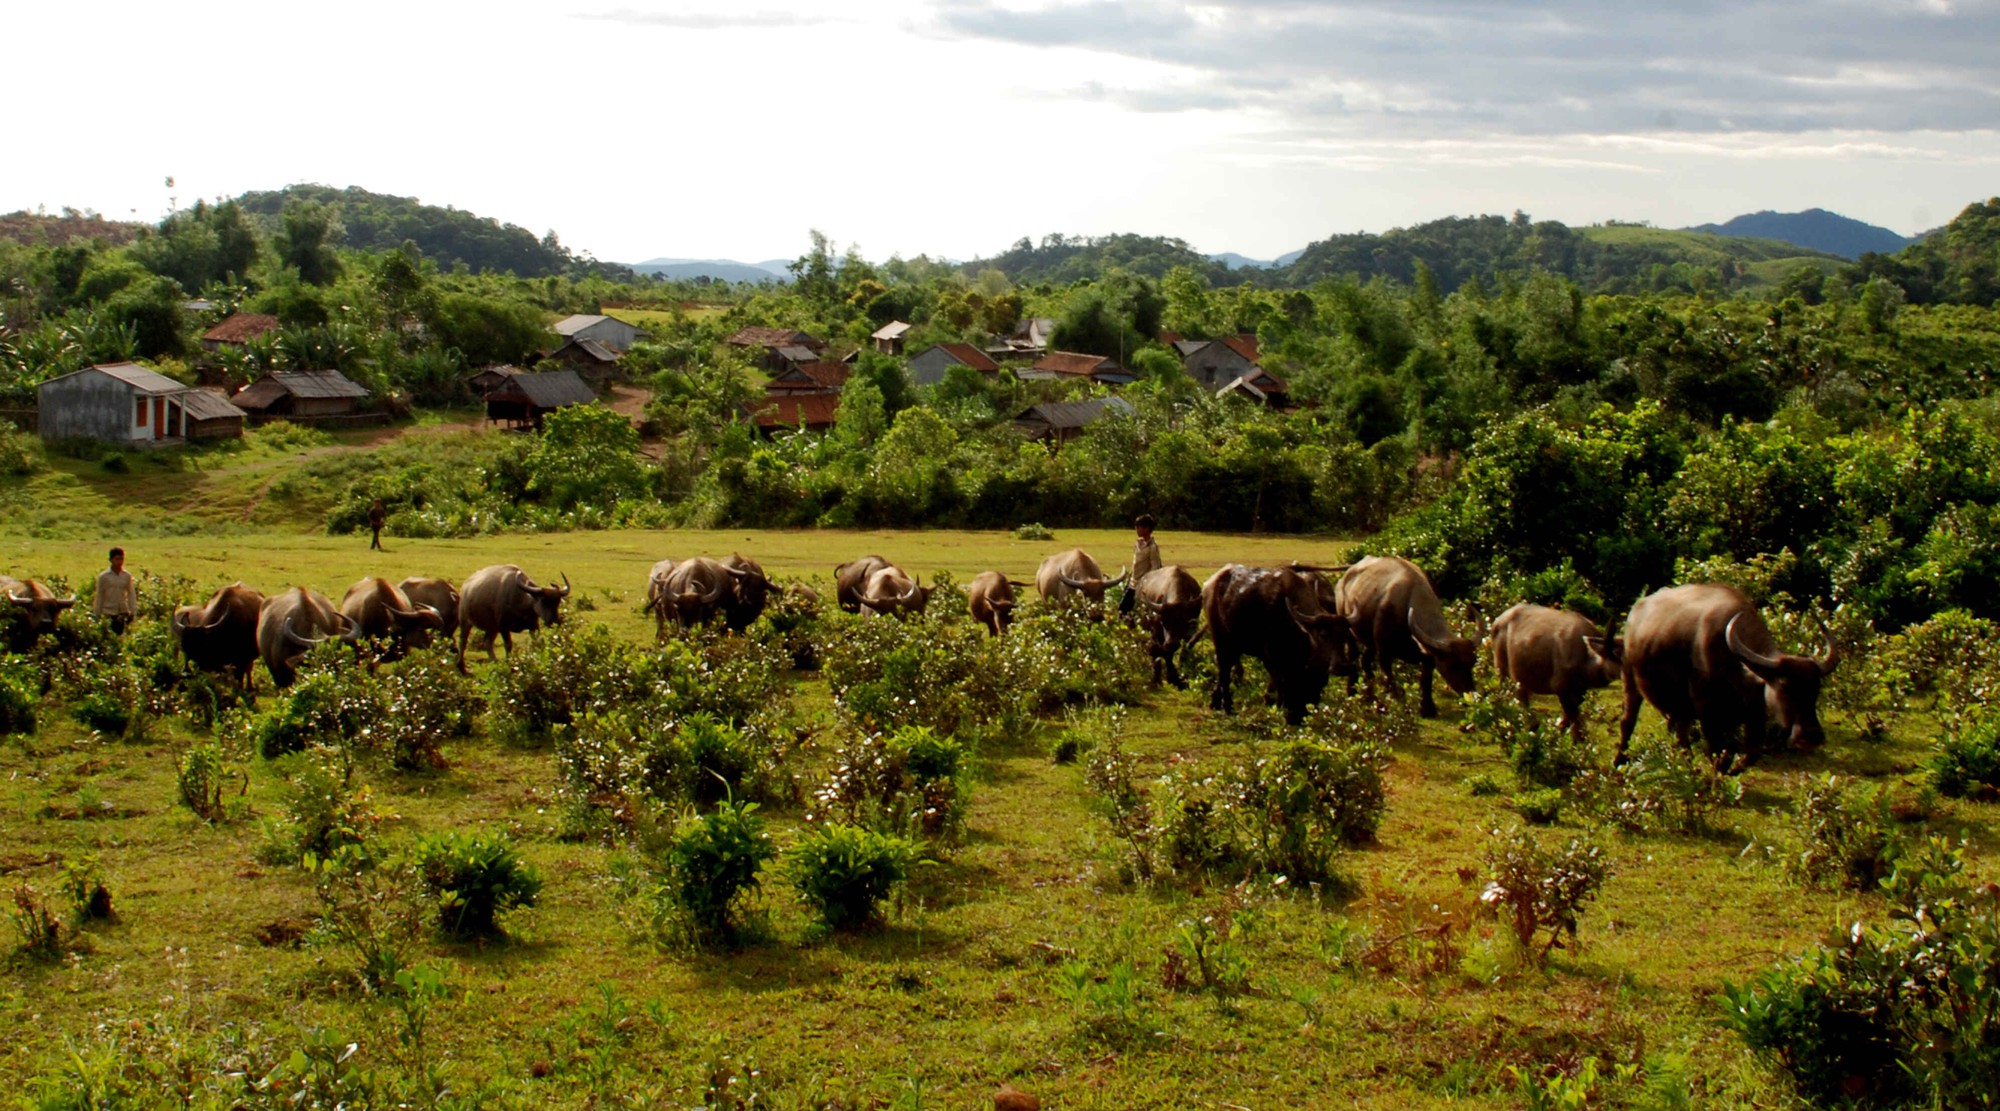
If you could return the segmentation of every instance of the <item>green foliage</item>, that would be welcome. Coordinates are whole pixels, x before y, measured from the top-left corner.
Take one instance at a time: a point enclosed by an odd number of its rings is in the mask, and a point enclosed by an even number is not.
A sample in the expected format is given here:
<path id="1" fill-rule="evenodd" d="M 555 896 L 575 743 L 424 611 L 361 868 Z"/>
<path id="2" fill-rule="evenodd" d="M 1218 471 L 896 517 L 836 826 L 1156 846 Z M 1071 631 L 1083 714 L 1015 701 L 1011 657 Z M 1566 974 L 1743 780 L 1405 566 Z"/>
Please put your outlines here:
<path id="1" fill-rule="evenodd" d="M 833 768 L 826 783 L 814 792 L 811 819 L 835 815 L 849 824 L 937 843 L 952 841 L 961 836 L 970 799 L 969 759 L 960 742 L 922 725 L 906 725 L 892 733 L 861 733 L 833 754 Z"/>
<path id="2" fill-rule="evenodd" d="M 683 916 L 691 938 L 699 942 L 733 942 L 743 934 L 743 902 L 761 887 L 761 867 L 777 854 L 754 803 L 732 801 L 706 815 L 687 813 L 677 825 L 664 857 L 664 883 L 659 892 L 666 906 Z"/>
<path id="3" fill-rule="evenodd" d="M 42 448 L 37 438 L 25 433 L 10 421 L 0 421 L 0 474 L 18 477 L 30 476 L 43 469 L 46 464 Z"/>
<path id="4" fill-rule="evenodd" d="M 316 747 L 345 748 L 377 724 L 374 690 L 365 675 L 336 665 L 306 669 L 295 683 L 250 723 L 250 737 L 255 748 L 266 760 Z M 314 656 L 330 649 L 315 649 Z"/>
<path id="5" fill-rule="evenodd" d="M 349 768 L 340 766 L 327 753 L 307 753 L 293 759 L 281 815 L 264 823 L 261 857 L 272 864 L 292 864 L 315 858 L 325 858 L 344 849 L 366 845 L 383 817 L 374 808 L 372 789 L 352 782 Z"/>
<path id="6" fill-rule="evenodd" d="M 370 993 L 385 993 L 395 986 L 400 975 L 409 970 L 409 955 L 420 938 L 425 912 L 421 896 L 422 878 L 410 860 L 400 856 L 379 859 L 352 843 L 303 855 L 302 866 L 311 876 L 320 911 L 312 940 L 346 950 L 353 963 L 353 971 L 360 986 Z"/>
<path id="7" fill-rule="evenodd" d="M 878 920 L 881 904 L 907 880 L 918 856 L 915 844 L 903 838 L 855 826 L 833 823 L 811 830 L 783 859 L 784 874 L 797 890 L 800 900 L 811 908 L 822 924 L 831 930 L 854 929 Z"/>
<path id="8" fill-rule="evenodd" d="M 495 937 L 501 934 L 496 918 L 501 913 L 534 905 L 544 883 L 539 874 L 521 860 L 506 836 L 447 830 L 419 837 L 412 853 L 426 890 L 438 902 L 437 927 L 456 938 Z"/>
<path id="9" fill-rule="evenodd" d="M 1465 720 L 1468 725 L 1492 737 L 1508 761 L 1522 789 L 1560 789 L 1594 764 L 1592 754 L 1570 731 L 1557 729 L 1552 718 L 1522 705 L 1517 698 L 1501 691 L 1499 683 L 1491 683 L 1466 700 Z"/>
<path id="10" fill-rule="evenodd" d="M 1951 797 L 1990 797 L 2000 790 L 2000 713 L 1981 705 L 1954 717 L 1938 740 L 1936 750 L 1927 764 L 1930 782 L 1940 792 Z"/>
<path id="11" fill-rule="evenodd" d="M 1540 965 L 1551 951 L 1564 945 L 1564 937 L 1576 942 L 1579 916 L 1611 872 L 1599 848 L 1585 837 L 1574 838 L 1561 849 L 1543 846 L 1532 833 L 1518 828 L 1508 831 L 1494 830 L 1485 857 L 1488 880 L 1480 896 L 1481 904 L 1504 920 L 1521 952 Z"/>
<path id="12" fill-rule="evenodd" d="M 43 896 L 31 886 L 22 884 L 13 891 L 8 915 L 19 940 L 17 952 L 33 961 L 48 962 L 60 959 L 67 948 L 65 938 L 68 932 Z"/>
<path id="13" fill-rule="evenodd" d="M 241 774 L 243 778 L 243 789 L 247 790 L 248 776 L 228 762 L 219 745 L 211 740 L 192 745 L 181 754 L 176 763 L 176 779 L 180 800 L 200 820 L 213 825 L 227 821 L 231 816 L 231 808 L 226 799 L 229 782 Z"/>
<path id="14" fill-rule="evenodd" d="M 37 706 L 41 685 L 30 661 L 18 655 L 9 655 L 0 659 L 0 735 L 33 734 L 37 726 Z"/>
<path id="15" fill-rule="evenodd" d="M 1744 788 L 1735 774 L 1743 768 L 1742 760 L 1722 765 L 1707 753 L 1683 747 L 1669 738 L 1640 735 L 1629 750 L 1624 764 L 1609 768 L 1593 768 L 1578 775 L 1569 785 L 1569 793 L 1589 815 L 1632 833 L 1649 832 L 1700 834 L 1719 829 L 1722 811 L 1741 802 Z"/>
<path id="16" fill-rule="evenodd" d="M 640 437 L 628 418 L 600 405 L 579 405 L 560 408 L 545 416 L 541 438 L 526 460 L 529 491 L 560 512 L 585 503 L 601 505 L 640 498 L 649 491 L 646 471 L 636 455 Z"/>
<path id="17" fill-rule="evenodd" d="M 1387 807 L 1382 772 L 1391 759 L 1386 745 L 1372 740 L 1342 743 L 1306 734 L 1283 740 L 1274 753 L 1256 756 L 1240 770 L 1225 795 L 1242 829 L 1246 855 L 1256 867 L 1299 883 L 1330 879 L 1339 849 L 1372 841 Z"/>
<path id="18" fill-rule="evenodd" d="M 1889 872 L 1903 850 L 1890 815 L 1887 795 L 1877 787 L 1830 774 L 1808 786 L 1795 800 L 1791 832 L 1800 846 L 1786 861 L 1787 872 L 1806 884 L 1871 892 Z"/>

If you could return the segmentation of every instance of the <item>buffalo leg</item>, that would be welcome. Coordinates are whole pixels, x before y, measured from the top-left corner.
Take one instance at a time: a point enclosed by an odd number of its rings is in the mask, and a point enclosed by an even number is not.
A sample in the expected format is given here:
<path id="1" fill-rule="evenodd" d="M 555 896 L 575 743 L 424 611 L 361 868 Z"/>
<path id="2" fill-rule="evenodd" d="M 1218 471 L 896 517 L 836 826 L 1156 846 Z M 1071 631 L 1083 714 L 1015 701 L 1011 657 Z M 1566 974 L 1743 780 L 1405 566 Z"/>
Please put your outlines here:
<path id="1" fill-rule="evenodd" d="M 1233 671 L 1240 665 L 1240 657 L 1233 652 L 1218 646 L 1217 651 L 1217 673 L 1211 696 L 1211 709 L 1228 714 L 1233 714 L 1234 708 L 1231 684 Z"/>
<path id="2" fill-rule="evenodd" d="M 1644 700 L 1639 689 L 1635 673 L 1630 669 L 1623 671 L 1623 690 L 1624 700 L 1619 740 L 1614 759 L 1614 766 L 1623 764 Z"/>
<path id="3" fill-rule="evenodd" d="M 1426 718 L 1434 718 L 1438 716 L 1438 709 L 1433 698 L 1433 683 L 1435 667 L 1430 657 L 1427 653 L 1419 663 L 1420 716 Z"/>
<path id="4" fill-rule="evenodd" d="M 1558 730 L 1568 729 L 1580 744 L 1584 739 L 1582 710 L 1583 696 L 1582 692 L 1566 692 L 1558 694 L 1558 700 L 1563 712 L 1557 723 Z M 1527 704 L 1524 690 L 1523 705 Z"/>
<path id="5" fill-rule="evenodd" d="M 512 649 L 511 631 L 502 630 L 500 634 L 505 650 L 507 658 L 511 661 Z M 492 638 L 489 634 L 487 641 L 488 657 L 492 657 Z"/>

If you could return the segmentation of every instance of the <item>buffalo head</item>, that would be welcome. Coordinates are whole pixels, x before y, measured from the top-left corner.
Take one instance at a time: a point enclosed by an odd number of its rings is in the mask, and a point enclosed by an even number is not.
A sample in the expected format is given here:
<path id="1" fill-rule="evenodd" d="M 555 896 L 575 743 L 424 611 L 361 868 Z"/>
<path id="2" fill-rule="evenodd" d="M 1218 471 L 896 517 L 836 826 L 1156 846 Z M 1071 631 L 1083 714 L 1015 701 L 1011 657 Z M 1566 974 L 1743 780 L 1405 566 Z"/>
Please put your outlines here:
<path id="1" fill-rule="evenodd" d="M 1817 748 L 1825 742 L 1824 731 L 1817 717 L 1817 701 L 1824 680 L 1833 673 L 1840 660 L 1838 648 L 1827 638 L 1824 652 L 1818 657 L 1759 651 L 1748 645 L 1738 627 L 1744 615 L 1740 613 L 1731 618 L 1725 630 L 1725 640 L 1730 650 L 1763 686 L 1765 707 L 1770 721 L 1775 722 L 1785 735 L 1786 743 L 1792 748 Z"/>

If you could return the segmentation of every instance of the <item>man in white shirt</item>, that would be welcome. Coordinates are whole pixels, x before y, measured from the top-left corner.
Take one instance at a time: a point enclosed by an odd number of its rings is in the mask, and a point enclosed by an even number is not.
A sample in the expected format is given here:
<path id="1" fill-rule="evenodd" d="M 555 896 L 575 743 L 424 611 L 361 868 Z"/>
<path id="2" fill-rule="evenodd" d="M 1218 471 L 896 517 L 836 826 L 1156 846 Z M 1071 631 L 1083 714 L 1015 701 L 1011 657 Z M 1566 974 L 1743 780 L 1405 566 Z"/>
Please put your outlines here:
<path id="1" fill-rule="evenodd" d="M 122 548 L 114 547 L 109 552 L 109 569 L 98 574 L 92 606 L 95 614 L 109 623 L 116 634 L 122 635 L 130 621 L 137 616 L 137 601 L 136 588 L 132 575 L 124 570 L 125 554 Z"/>
<path id="2" fill-rule="evenodd" d="M 1163 563 L 1159 548 L 1153 537 L 1155 518 L 1150 514 L 1141 514 L 1135 521 L 1136 540 L 1126 583 L 1123 588 L 1119 609 L 1122 614 L 1129 614 L 1134 610 L 1137 594 L 1137 584 L 1146 574 L 1161 567 Z"/>

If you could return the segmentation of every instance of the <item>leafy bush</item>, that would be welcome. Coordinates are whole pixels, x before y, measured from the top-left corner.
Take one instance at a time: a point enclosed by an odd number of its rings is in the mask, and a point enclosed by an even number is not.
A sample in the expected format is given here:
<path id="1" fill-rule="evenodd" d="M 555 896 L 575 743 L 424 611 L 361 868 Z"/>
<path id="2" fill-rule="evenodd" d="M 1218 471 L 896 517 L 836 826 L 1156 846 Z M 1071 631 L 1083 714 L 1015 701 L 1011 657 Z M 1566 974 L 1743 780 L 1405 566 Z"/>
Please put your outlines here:
<path id="1" fill-rule="evenodd" d="M 1116 719 L 1111 719 L 1111 726 L 1087 751 L 1085 766 L 1086 783 L 1093 789 L 1096 806 L 1109 822 L 1115 835 L 1125 842 L 1131 854 L 1131 865 L 1139 880 L 1152 880 L 1156 872 L 1154 844 L 1158 837 L 1148 788 L 1139 779 L 1136 764 L 1120 743 L 1115 727 Z"/>
<path id="2" fill-rule="evenodd" d="M 1946 727 L 1927 763 L 1929 781 L 1942 794 L 1954 797 L 1993 797 L 2000 788 L 2000 711 L 1977 705 L 1947 718 Z"/>
<path id="3" fill-rule="evenodd" d="M 1742 769 L 1742 758 L 1721 766 L 1707 753 L 1680 746 L 1670 738 L 1641 736 L 1628 752 L 1625 765 L 1585 771 L 1570 783 L 1569 792 L 1589 814 L 1634 833 L 1656 831 L 1693 835 L 1715 829 L 1722 809 L 1739 803 L 1744 789 L 1734 773 Z"/>
<path id="4" fill-rule="evenodd" d="M 73 919 L 80 924 L 92 921 L 105 921 L 114 918 L 112 898 L 99 862 L 93 854 L 64 861 L 62 873 L 62 889 L 70 905 Z"/>
<path id="5" fill-rule="evenodd" d="M 1499 690 L 1497 684 L 1484 684 L 1482 690 L 1465 700 L 1465 722 L 1495 739 L 1523 789 L 1562 789 L 1593 763 L 1592 755 L 1569 731 L 1556 728 L 1555 719 L 1522 706 L 1517 698 Z"/>
<path id="6" fill-rule="evenodd" d="M 1830 774 L 1802 790 L 1795 803 L 1792 831 L 1800 846 L 1787 863 L 1787 872 L 1802 881 L 1815 886 L 1871 891 L 1890 870 L 1900 849 L 1889 812 L 1887 795 L 1877 787 Z"/>
<path id="7" fill-rule="evenodd" d="M 45 464 L 42 448 L 37 438 L 24 432 L 10 421 L 0 421 L 0 473 L 15 476 L 29 476 L 41 470 Z"/>
<path id="8" fill-rule="evenodd" d="M 40 682 L 30 662 L 20 656 L 9 656 L 0 661 L 0 736 L 16 734 L 33 734 L 37 727 L 37 704 L 39 700 Z"/>
<path id="9" fill-rule="evenodd" d="M 905 839 L 850 825 L 835 823 L 810 831 L 785 857 L 783 870 L 802 900 L 828 929 L 853 929 L 877 920 L 881 904 L 907 879 L 917 857 L 915 844 Z"/>
<path id="10" fill-rule="evenodd" d="M 441 646 L 412 653 L 388 668 L 374 690 L 379 715 L 365 737 L 374 749 L 386 752 L 395 767 L 408 770 L 437 769 L 447 765 L 441 746 L 446 739 L 468 737 L 482 703 L 477 685 L 456 668 L 450 648 Z"/>
<path id="11" fill-rule="evenodd" d="M 357 979 L 365 990 L 379 993 L 390 989 L 408 966 L 408 955 L 420 936 L 424 910 L 420 896 L 421 878 L 407 857 L 375 858 L 360 845 L 346 844 L 323 854 L 307 853 L 302 862 L 311 875 L 319 905 L 319 920 L 313 936 L 316 941 L 345 948 L 353 958 Z"/>
<path id="12" fill-rule="evenodd" d="M 573 623 L 542 630 L 529 650 L 511 655 L 490 677 L 494 734 L 522 745 L 539 745 L 549 740 L 555 727 L 573 723 L 581 714 L 643 700 L 645 690 L 638 679 L 638 653 L 623 645 L 602 623 L 580 628 Z"/>
<path id="13" fill-rule="evenodd" d="M 1525 820 L 1535 825 L 1551 825 L 1560 818 L 1564 800 L 1563 792 L 1555 787 L 1524 791 L 1514 797 L 1515 808 Z"/>
<path id="14" fill-rule="evenodd" d="M 1343 744 L 1303 734 L 1284 741 L 1274 754 L 1254 758 L 1234 775 L 1224 792 L 1231 812 L 1240 828 L 1245 851 L 1255 867 L 1302 882 L 1331 878 L 1333 860 L 1341 848 L 1371 841 L 1387 807 L 1382 772 L 1391 759 L 1386 747 L 1371 741 Z"/>
<path id="15" fill-rule="evenodd" d="M 1489 877 L 1480 897 L 1482 905 L 1506 921 L 1521 952 L 1539 965 L 1553 949 L 1562 947 L 1565 934 L 1574 942 L 1578 933 L 1578 917 L 1611 872 L 1599 849 L 1586 838 L 1574 838 L 1562 849 L 1545 848 L 1531 833 L 1517 828 L 1511 831 L 1492 830 L 1493 841 L 1484 856 Z"/>
<path id="16" fill-rule="evenodd" d="M 956 740 L 923 726 L 906 726 L 891 734 L 862 734 L 835 753 L 830 780 L 815 793 L 812 819 L 834 814 L 850 824 L 939 842 L 954 839 L 962 830 L 969 799 L 969 778 L 965 750 Z"/>
<path id="17" fill-rule="evenodd" d="M 452 937 L 493 937 L 500 933 L 495 917 L 502 912 L 534 905 L 543 885 L 542 877 L 520 859 L 505 836 L 449 831 L 419 837 L 414 850 L 415 863 L 427 890 L 438 902 L 438 927 Z"/>
<path id="18" fill-rule="evenodd" d="M 31 886 L 22 884 L 14 890 L 8 913 L 19 940 L 19 952 L 31 959 L 44 962 L 59 959 L 67 947 L 64 940 L 67 932 L 45 898 Z"/>
<path id="19" fill-rule="evenodd" d="M 1029 541 L 1051 541 L 1055 539 L 1055 533 L 1038 522 L 1017 525 L 1011 532 L 1011 537 L 1016 540 Z"/>
<path id="20" fill-rule="evenodd" d="M 179 758 L 176 764 L 178 790 L 181 801 L 203 822 L 216 825 L 230 818 L 230 808 L 224 800 L 229 780 L 243 773 L 226 761 L 218 744 L 211 740 L 190 746 Z M 243 775 L 243 785 L 247 790 L 248 776 Z"/>
<path id="21" fill-rule="evenodd" d="M 831 622 L 830 635 L 821 650 L 822 671 L 839 711 L 861 732 L 891 732 L 905 726 L 923 726 L 948 735 L 972 735 L 994 723 L 1010 721 L 1018 694 L 1012 675 L 992 667 L 984 633 L 964 621 L 949 625 L 930 613 L 906 621 L 855 618 Z"/>
<path id="22" fill-rule="evenodd" d="M 374 809 L 372 791 L 365 785 L 355 786 L 349 776 L 350 768 L 337 766 L 332 756 L 309 753 L 298 757 L 292 767 L 282 817 L 265 822 L 262 857 L 274 864 L 296 863 L 305 857 L 325 858 L 343 847 L 365 845 L 382 818 Z"/>
<path id="23" fill-rule="evenodd" d="M 371 678 L 357 668 L 315 667 L 302 668 L 299 679 L 269 707 L 254 718 L 249 727 L 254 748 L 267 760 L 317 747 L 347 750 L 359 746 L 366 734 L 383 721 Z"/>
<path id="24" fill-rule="evenodd" d="M 692 938 L 698 941 L 734 941 L 742 934 L 742 901 L 761 886 L 760 869 L 776 852 L 753 803 L 733 801 L 706 815 L 686 814 L 676 828 L 665 853 L 665 883 L 660 892 L 669 906 L 683 916 Z"/>

